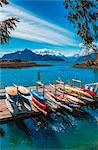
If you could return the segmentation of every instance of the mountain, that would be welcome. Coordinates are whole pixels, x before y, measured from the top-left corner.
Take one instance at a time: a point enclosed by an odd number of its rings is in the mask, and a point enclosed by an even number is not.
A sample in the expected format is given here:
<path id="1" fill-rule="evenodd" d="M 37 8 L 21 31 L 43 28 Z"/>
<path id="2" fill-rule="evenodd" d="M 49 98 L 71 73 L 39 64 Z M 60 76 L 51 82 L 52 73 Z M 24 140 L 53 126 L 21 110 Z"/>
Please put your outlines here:
<path id="1" fill-rule="evenodd" d="M 33 61 L 64 61 L 69 64 L 72 64 L 81 63 L 88 60 L 94 60 L 95 58 L 95 53 L 92 53 L 88 55 L 84 55 L 82 57 L 82 55 L 80 56 L 79 54 L 72 56 L 70 56 L 68 57 L 58 51 L 48 50 L 47 49 L 35 50 L 31 51 L 31 50 L 26 49 L 22 51 L 13 52 L 15 53 L 6 54 L 0 59 L 13 59 L 18 60 Z"/>
<path id="2" fill-rule="evenodd" d="M 90 54 L 78 57 L 77 61 L 76 59 L 77 63 L 81 63 L 88 60 L 95 60 L 95 53 L 92 53 Z"/>
<path id="3" fill-rule="evenodd" d="M 75 63 L 73 64 L 77 63 L 81 63 L 88 60 L 95 60 L 95 53 L 90 53 L 92 54 L 85 55 L 81 56 L 83 55 L 79 56 L 81 55 L 76 55 L 68 57 L 65 57 L 65 61 L 67 61 L 69 63 Z"/>
<path id="4" fill-rule="evenodd" d="M 37 54 L 31 51 L 31 50 L 26 49 L 22 51 L 13 52 L 15 53 L 6 54 L 0 59 L 13 59 L 18 60 L 33 61 L 64 61 L 64 59 L 62 57 L 53 55 L 47 55 L 49 54 L 43 55 Z"/>
<path id="5" fill-rule="evenodd" d="M 80 68 L 89 68 L 98 69 L 98 53 L 95 53 L 91 54 L 87 56 L 84 57 L 85 59 L 83 62 L 75 64 L 74 66 L 73 64 L 73 67 Z M 89 56 L 89 60 L 88 58 Z M 93 59 L 92 60 L 92 58 L 93 58 Z"/>
<path id="6" fill-rule="evenodd" d="M 34 53 L 44 56 L 45 55 L 57 56 L 61 57 L 65 55 L 64 54 L 59 52 L 59 51 L 52 50 L 44 48 L 44 49 L 33 50 Z"/>

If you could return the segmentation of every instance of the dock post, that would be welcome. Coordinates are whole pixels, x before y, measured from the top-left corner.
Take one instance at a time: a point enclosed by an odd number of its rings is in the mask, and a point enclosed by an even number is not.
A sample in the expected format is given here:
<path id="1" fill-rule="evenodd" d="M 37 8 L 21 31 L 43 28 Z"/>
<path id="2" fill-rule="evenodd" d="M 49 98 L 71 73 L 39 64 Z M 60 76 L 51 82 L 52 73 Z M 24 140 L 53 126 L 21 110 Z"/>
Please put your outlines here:
<path id="1" fill-rule="evenodd" d="M 38 71 L 38 81 L 40 81 L 40 71 Z"/>
<path id="2" fill-rule="evenodd" d="M 40 81 L 40 71 L 38 71 L 37 77 L 37 81 Z M 39 88 L 39 85 L 37 83 L 36 85 L 36 90 L 40 89 Z"/>
<path id="3" fill-rule="evenodd" d="M 55 83 L 55 95 L 56 93 L 56 81 Z"/>
<path id="4" fill-rule="evenodd" d="M 38 87 L 39 87 L 36 83 L 36 89 L 38 92 Z"/>
<path id="5" fill-rule="evenodd" d="M 65 91 L 65 82 L 63 85 L 63 97 L 64 99 Z"/>
<path id="6" fill-rule="evenodd" d="M 43 97 L 45 94 L 45 83 L 43 86 Z"/>

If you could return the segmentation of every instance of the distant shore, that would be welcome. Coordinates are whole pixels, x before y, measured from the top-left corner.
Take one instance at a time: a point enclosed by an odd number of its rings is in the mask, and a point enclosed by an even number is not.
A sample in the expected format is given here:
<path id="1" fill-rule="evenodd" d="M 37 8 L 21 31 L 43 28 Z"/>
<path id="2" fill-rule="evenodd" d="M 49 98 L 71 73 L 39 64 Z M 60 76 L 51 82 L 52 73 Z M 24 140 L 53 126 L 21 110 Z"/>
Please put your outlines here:
<path id="1" fill-rule="evenodd" d="M 94 61 L 89 61 L 89 64 L 88 61 L 86 61 L 80 64 L 76 64 L 72 67 L 79 68 L 85 68 L 98 69 L 98 62 Z"/>
<path id="2" fill-rule="evenodd" d="M 51 66 L 53 65 L 47 64 L 39 64 L 32 62 L 34 63 L 20 60 L 0 60 L 0 68 L 23 68 L 32 67 L 36 67 L 36 66 L 38 67 Z"/>

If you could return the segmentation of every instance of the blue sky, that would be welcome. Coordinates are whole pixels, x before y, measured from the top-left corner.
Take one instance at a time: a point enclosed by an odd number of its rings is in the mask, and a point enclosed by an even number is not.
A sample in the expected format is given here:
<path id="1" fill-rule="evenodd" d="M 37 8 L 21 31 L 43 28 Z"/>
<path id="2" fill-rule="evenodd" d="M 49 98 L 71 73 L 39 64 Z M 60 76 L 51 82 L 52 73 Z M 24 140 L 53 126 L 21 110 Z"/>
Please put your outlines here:
<path id="1" fill-rule="evenodd" d="M 76 53 L 80 51 L 79 45 L 82 41 L 80 39 L 76 34 L 75 30 L 72 25 L 69 24 L 67 20 L 65 20 L 65 12 L 63 2 L 63 0 L 15 0 L 11 0 L 9 5 L 7 6 L 2 7 L 0 11 L 0 20 L 2 20 L 8 17 L 13 16 L 17 17 L 20 19 L 20 23 L 18 23 L 17 27 L 14 32 L 13 30 L 11 33 L 11 37 L 10 41 L 6 44 L 1 46 L 1 50 L 0 54 L 11 52 L 19 50 L 24 50 L 24 48 L 28 48 L 32 50 L 39 49 L 45 49 L 43 48 L 60 51 L 65 53 L 65 55 L 71 55 Z"/>

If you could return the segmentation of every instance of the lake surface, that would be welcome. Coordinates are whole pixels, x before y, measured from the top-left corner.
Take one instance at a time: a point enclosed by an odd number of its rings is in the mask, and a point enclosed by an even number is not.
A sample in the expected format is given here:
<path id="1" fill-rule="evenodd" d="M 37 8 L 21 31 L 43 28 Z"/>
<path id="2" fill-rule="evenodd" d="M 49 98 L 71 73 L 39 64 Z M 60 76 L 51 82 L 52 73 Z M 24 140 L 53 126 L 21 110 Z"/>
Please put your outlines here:
<path id="1" fill-rule="evenodd" d="M 87 110 L 89 114 L 89 118 L 80 119 L 70 116 L 72 115 L 63 114 L 63 118 L 64 116 L 66 121 L 64 121 L 61 117 L 57 117 L 57 115 L 53 114 L 52 113 L 53 122 L 49 122 L 49 120 L 43 118 L 43 120 L 41 117 L 42 122 L 40 126 L 40 119 L 37 121 L 33 119 L 26 119 L 23 121 L 25 126 L 23 126 L 22 122 L 21 122 L 17 124 L 15 122 L 7 123 L 9 124 L 0 125 L 3 129 L 5 133 L 4 137 L 0 137 L 0 150 L 52 150 L 56 149 L 61 150 L 97 150 L 98 148 L 98 118 L 97 120 L 98 114 L 98 110 L 89 110 L 91 109 Z M 29 86 L 30 85 L 34 85 L 37 80 L 37 75 L 39 70 L 40 72 L 41 80 L 45 83 L 53 82 L 53 81 L 57 79 L 61 79 L 67 83 L 69 83 L 71 80 L 73 78 L 82 80 L 83 85 L 87 83 L 96 82 L 98 81 L 98 70 L 86 69 L 72 68 L 68 66 L 71 64 L 67 64 L 63 62 L 49 62 L 47 63 L 52 64 L 55 66 L 47 67 L 35 67 L 31 68 L 13 69 L 1 69 L 0 71 L 1 87 L 2 88 L 6 86 L 11 85 L 14 83 L 16 84 Z M 71 127 L 70 125 L 71 122 Z"/>
<path id="2" fill-rule="evenodd" d="M 94 82 L 98 81 L 97 79 L 98 75 L 98 70 L 94 71 L 93 69 L 88 69 L 72 68 L 68 66 L 71 64 L 67 64 L 64 62 L 47 62 L 49 64 L 51 64 L 55 66 L 43 67 L 34 67 L 30 68 L 12 69 L 2 69 L 0 70 L 1 88 L 9 85 L 16 84 L 23 85 L 27 86 L 35 84 L 35 83 L 38 79 L 38 70 L 40 73 L 41 81 L 45 83 L 47 83 L 55 81 L 56 79 L 60 79 L 66 82 L 67 83 L 69 83 L 73 78 L 81 80 L 83 84 Z M 46 63 L 46 62 L 37 62 L 40 63 Z"/>

